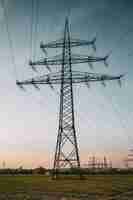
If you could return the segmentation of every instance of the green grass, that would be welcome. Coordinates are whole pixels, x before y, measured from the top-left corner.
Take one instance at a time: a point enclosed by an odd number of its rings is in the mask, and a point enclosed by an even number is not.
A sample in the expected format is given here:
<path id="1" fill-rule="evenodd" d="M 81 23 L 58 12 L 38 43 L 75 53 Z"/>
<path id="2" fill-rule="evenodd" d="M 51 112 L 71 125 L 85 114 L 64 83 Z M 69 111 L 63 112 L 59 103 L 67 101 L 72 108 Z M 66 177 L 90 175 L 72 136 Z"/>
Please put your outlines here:
<path id="1" fill-rule="evenodd" d="M 117 194 L 123 193 L 133 189 L 133 175 L 92 175 L 90 176 L 86 176 L 88 177 L 84 180 L 69 179 L 53 180 L 49 177 L 41 176 L 0 176 L 0 195 L 3 194 L 13 194 L 17 193 L 28 194 L 32 194 L 32 193 L 36 195 L 41 193 L 52 194 L 63 194 L 68 196 L 71 195 L 71 196 L 92 195 L 106 199 L 111 196 L 113 196 Z"/>

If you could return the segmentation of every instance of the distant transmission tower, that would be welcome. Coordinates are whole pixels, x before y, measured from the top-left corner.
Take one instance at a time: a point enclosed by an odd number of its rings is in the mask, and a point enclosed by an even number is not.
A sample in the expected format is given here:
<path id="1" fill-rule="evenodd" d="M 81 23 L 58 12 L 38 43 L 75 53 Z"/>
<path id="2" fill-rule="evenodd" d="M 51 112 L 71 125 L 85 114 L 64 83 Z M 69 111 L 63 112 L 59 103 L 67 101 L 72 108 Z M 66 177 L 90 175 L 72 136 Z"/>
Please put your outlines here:
<path id="1" fill-rule="evenodd" d="M 73 90 L 73 84 L 85 83 L 88 87 L 90 82 L 102 82 L 105 86 L 105 81 L 112 80 L 118 80 L 119 84 L 123 75 L 116 76 L 112 76 L 104 74 L 99 74 L 84 72 L 76 71 L 72 70 L 72 65 L 82 63 L 88 63 L 91 68 L 93 62 L 98 62 L 102 61 L 107 66 L 107 60 L 109 55 L 102 57 L 97 57 L 75 54 L 72 53 L 72 49 L 75 47 L 88 46 L 92 46 L 95 51 L 96 49 L 95 45 L 96 37 L 91 41 L 76 39 L 71 38 L 70 34 L 68 18 L 66 18 L 63 38 L 46 44 L 41 43 L 40 47 L 46 56 L 47 56 L 47 49 L 57 48 L 62 49 L 62 53 L 53 57 L 49 58 L 47 57 L 40 60 L 36 62 L 30 60 L 30 66 L 36 71 L 38 66 L 46 66 L 50 73 L 40 76 L 26 80 L 22 81 L 16 81 L 16 83 L 22 90 L 24 85 L 32 85 L 36 88 L 39 89 L 38 85 L 44 84 L 48 84 L 53 90 L 54 88 L 53 84 L 57 85 L 57 84 L 61 85 L 60 94 L 60 101 L 59 124 L 57 140 L 53 170 L 55 178 L 61 171 L 61 169 L 68 168 L 80 168 L 80 164 L 79 153 L 76 135 L 74 113 Z M 50 66 L 56 66 L 61 67 L 56 73 L 52 73 Z"/>

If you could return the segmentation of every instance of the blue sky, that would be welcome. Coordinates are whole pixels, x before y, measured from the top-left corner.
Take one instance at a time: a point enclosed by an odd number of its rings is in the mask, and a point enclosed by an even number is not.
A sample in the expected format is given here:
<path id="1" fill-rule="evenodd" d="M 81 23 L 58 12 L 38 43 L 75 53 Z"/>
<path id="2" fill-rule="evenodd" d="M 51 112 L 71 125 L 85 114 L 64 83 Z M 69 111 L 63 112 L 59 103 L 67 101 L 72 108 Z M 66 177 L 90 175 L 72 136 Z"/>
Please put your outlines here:
<path id="1" fill-rule="evenodd" d="M 119 74 L 126 73 L 122 88 L 119 87 L 116 81 L 107 83 L 107 87 L 103 88 L 101 84 L 92 84 L 89 90 L 83 85 L 74 87 L 74 94 L 76 123 L 77 135 L 80 148 L 81 160 L 84 164 L 91 154 L 101 157 L 105 155 L 111 159 L 116 166 L 120 165 L 127 153 L 128 149 L 133 147 L 133 125 L 132 121 L 133 117 L 133 95 L 132 91 L 133 77 L 133 45 L 133 28 L 132 17 L 133 2 L 129 0 L 103 0 L 65 1 L 57 0 L 55 1 L 39 0 L 39 18 L 36 51 L 36 60 L 44 55 L 39 48 L 40 41 L 46 43 L 58 39 L 62 36 L 65 20 L 65 16 L 69 14 L 69 19 L 71 26 L 71 33 L 72 37 L 90 40 L 97 34 L 97 50 L 96 55 L 101 56 L 105 55 L 112 49 L 112 53 L 109 59 L 109 66 L 107 69 L 102 63 L 94 65 L 94 71 L 90 70 L 88 65 L 84 65 L 78 66 L 78 70 L 88 71 L 100 73 L 106 73 L 115 75 Z M 50 90 L 48 86 L 41 86 L 41 90 L 37 91 L 33 88 L 28 86 L 25 93 L 19 89 L 15 83 L 16 79 L 25 79 L 32 76 L 38 75 L 31 70 L 28 64 L 28 60 L 32 58 L 30 46 L 31 10 L 31 0 L 14 0 L 10 1 L 6 0 L 6 8 L 8 12 L 8 16 L 9 28 L 13 45 L 13 51 L 16 67 L 12 66 L 11 55 L 2 7 L 0 10 L 0 71 L 1 88 L 0 109 L 1 110 L 0 119 L 1 123 L 0 128 L 0 144 L 1 148 L 0 155 L 1 161 L 0 166 L 2 165 L 2 161 L 5 160 L 8 167 L 17 167 L 21 165 L 28 167 L 35 167 L 41 165 L 48 166 L 52 166 L 53 152 L 54 152 L 58 126 L 59 97 L 57 93 Z M 80 52 L 91 55 L 93 51 L 87 47 Z M 46 68 L 40 73 L 47 73 Z M 49 51 L 49 55 L 53 55 L 54 52 Z M 55 89 L 58 91 L 59 87 Z"/>

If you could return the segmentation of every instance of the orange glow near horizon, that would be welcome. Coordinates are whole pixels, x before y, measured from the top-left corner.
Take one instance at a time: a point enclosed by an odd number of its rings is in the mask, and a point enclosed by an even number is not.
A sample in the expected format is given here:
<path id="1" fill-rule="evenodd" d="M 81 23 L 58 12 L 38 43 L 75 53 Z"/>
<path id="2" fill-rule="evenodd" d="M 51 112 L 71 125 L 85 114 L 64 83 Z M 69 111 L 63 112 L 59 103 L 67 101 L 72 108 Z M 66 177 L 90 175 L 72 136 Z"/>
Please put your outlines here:
<path id="1" fill-rule="evenodd" d="M 52 168 L 54 154 L 52 155 L 51 153 L 47 152 L 41 153 L 43 152 L 26 152 L 28 153 L 22 152 L 8 152 L 4 153 L 4 152 L 0 154 L 1 159 L 0 168 L 2 167 L 2 162 L 4 161 L 6 164 L 6 168 L 18 168 L 22 166 L 24 168 L 35 168 L 41 166 L 48 168 Z M 126 156 L 125 152 L 118 153 L 111 152 L 107 154 L 95 152 L 89 155 L 85 152 L 81 152 L 80 154 L 81 162 L 81 166 L 82 166 L 87 163 L 90 156 L 94 156 L 98 159 L 102 160 L 104 156 L 106 156 L 108 161 L 112 161 L 113 165 L 113 167 L 124 167 L 124 159 L 125 159 L 127 155 Z"/>

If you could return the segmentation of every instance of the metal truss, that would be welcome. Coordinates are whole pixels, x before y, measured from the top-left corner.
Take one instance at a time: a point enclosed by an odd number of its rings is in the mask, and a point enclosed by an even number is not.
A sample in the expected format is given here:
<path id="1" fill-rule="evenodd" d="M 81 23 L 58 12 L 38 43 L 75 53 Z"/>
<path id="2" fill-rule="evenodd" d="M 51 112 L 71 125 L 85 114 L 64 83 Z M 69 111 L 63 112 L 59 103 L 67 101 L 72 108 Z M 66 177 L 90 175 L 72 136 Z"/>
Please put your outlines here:
<path id="1" fill-rule="evenodd" d="M 36 72 L 38 67 L 42 66 L 47 68 L 50 73 L 22 81 L 17 81 L 16 83 L 20 88 L 24 89 L 24 85 L 32 85 L 39 90 L 39 85 L 44 84 L 48 84 L 53 89 L 55 84 L 61 85 L 60 92 L 60 102 L 59 121 L 59 125 L 57 139 L 55 154 L 53 170 L 55 177 L 60 172 L 62 168 L 71 168 L 75 167 L 79 169 L 80 167 L 79 151 L 77 141 L 75 125 L 74 112 L 73 89 L 73 84 L 77 84 L 84 83 L 88 84 L 91 82 L 102 82 L 104 86 L 106 81 L 113 80 L 118 80 L 119 84 L 123 75 L 114 76 L 105 74 L 101 74 L 84 72 L 76 71 L 72 70 L 72 65 L 75 64 L 87 63 L 91 65 L 94 62 L 104 62 L 105 65 L 107 65 L 107 59 L 109 56 L 109 54 L 103 57 L 96 57 L 85 55 L 81 55 L 73 54 L 72 51 L 73 47 L 92 46 L 93 49 L 96 50 L 95 42 L 96 38 L 91 41 L 82 40 L 78 39 L 74 39 L 70 37 L 69 26 L 68 17 L 65 22 L 64 37 L 62 39 L 45 44 L 41 43 L 40 47 L 47 57 L 47 50 L 51 48 L 62 48 L 62 54 L 49 58 L 44 58 L 37 61 L 30 61 L 30 65 Z M 55 66 L 59 66 L 59 71 L 52 73 L 50 66 Z"/>

